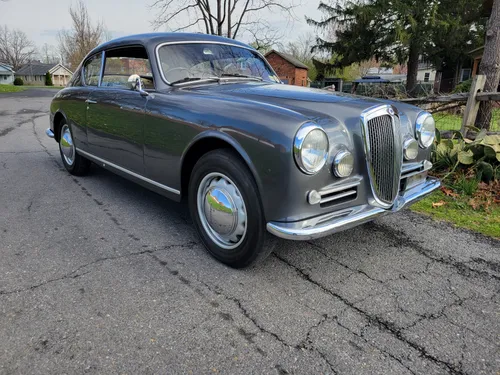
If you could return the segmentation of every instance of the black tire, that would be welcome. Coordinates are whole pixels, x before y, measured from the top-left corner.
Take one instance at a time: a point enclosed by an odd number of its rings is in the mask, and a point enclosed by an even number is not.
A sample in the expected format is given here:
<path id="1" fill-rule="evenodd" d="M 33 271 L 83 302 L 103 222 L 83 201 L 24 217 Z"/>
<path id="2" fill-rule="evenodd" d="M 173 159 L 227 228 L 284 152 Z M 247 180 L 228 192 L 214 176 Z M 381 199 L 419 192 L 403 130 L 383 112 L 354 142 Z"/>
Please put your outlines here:
<path id="1" fill-rule="evenodd" d="M 66 124 L 65 120 L 62 120 L 58 128 L 59 134 L 59 148 L 61 159 L 66 170 L 71 174 L 77 176 L 83 176 L 88 174 L 90 168 L 91 162 L 87 159 L 77 153 L 76 149 L 74 149 L 74 155 L 72 164 L 68 163 L 63 153 L 61 143 L 63 135 L 63 130 Z M 69 131 L 73 140 L 71 128 L 68 124 Z"/>
<path id="2" fill-rule="evenodd" d="M 268 240 L 270 236 L 265 228 L 266 224 L 261 202 L 256 184 L 250 170 L 237 154 L 231 150 L 225 149 L 219 149 L 207 153 L 199 159 L 192 170 L 188 190 L 189 209 L 194 224 L 200 238 L 209 253 L 219 261 L 233 268 L 244 268 L 264 259 L 272 252 L 272 241 Z M 247 212 L 246 231 L 242 241 L 236 248 L 226 249 L 218 245 L 209 235 L 203 225 L 198 210 L 198 189 L 204 178 L 211 173 L 220 173 L 226 176 L 235 184 L 241 195 Z"/>

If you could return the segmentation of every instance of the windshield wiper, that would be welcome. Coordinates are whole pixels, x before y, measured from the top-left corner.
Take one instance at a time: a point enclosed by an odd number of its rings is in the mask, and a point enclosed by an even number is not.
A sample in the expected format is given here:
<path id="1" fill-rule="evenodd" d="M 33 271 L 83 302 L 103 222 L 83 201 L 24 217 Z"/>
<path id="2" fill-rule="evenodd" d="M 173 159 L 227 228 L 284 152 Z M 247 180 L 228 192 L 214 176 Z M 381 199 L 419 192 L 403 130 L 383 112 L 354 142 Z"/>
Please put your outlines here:
<path id="1" fill-rule="evenodd" d="M 197 77 L 185 77 L 185 78 L 169 83 L 173 85 L 180 84 L 189 82 L 202 81 L 219 81 L 219 78 L 217 77 L 203 77 L 205 78 Z"/>
<path id="2" fill-rule="evenodd" d="M 221 77 L 233 77 L 240 78 L 251 79 L 260 81 L 264 80 L 260 77 L 256 76 L 252 76 L 236 73 L 225 73 L 221 74 Z"/>

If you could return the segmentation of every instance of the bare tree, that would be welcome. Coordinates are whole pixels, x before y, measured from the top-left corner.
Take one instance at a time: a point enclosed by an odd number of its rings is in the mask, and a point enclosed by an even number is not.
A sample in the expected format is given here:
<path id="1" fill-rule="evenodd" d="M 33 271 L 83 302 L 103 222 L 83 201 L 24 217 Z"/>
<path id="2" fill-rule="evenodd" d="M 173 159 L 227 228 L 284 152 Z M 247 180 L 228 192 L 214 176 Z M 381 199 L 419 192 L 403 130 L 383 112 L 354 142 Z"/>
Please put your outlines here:
<path id="1" fill-rule="evenodd" d="M 71 7 L 69 11 L 73 24 L 73 29 L 69 31 L 65 30 L 60 31 L 58 35 L 59 43 L 59 49 L 64 61 L 72 68 L 76 68 L 85 56 L 94 48 L 100 44 L 104 36 L 105 28 L 103 22 L 98 22 L 94 25 L 90 18 L 85 4 L 83 0 L 79 0 L 75 7 Z"/>
<path id="2" fill-rule="evenodd" d="M 283 44 L 279 41 L 283 39 L 283 33 L 273 28 L 265 22 L 247 30 L 251 36 L 251 40 L 250 45 L 263 54 L 267 53 L 274 48 L 283 48 Z"/>
<path id="3" fill-rule="evenodd" d="M 258 18 L 258 13 L 263 10 L 273 12 L 277 12 L 289 19 L 295 18 L 292 12 L 296 5 L 294 0 L 156 0 L 152 5 L 153 8 L 158 10 L 158 14 L 153 24 L 156 29 L 166 26 L 175 31 L 190 29 L 201 26 L 204 31 L 208 34 L 224 36 L 235 39 L 244 29 L 249 30 L 254 29 L 258 25 L 263 25 L 263 20 Z M 171 27 L 174 22 L 177 26 Z M 186 22 L 180 21 L 187 18 Z"/>
<path id="4" fill-rule="evenodd" d="M 26 34 L 20 30 L 15 29 L 10 31 L 6 26 L 2 27 L 0 25 L 0 60 L 5 62 L 12 66 L 15 71 L 32 59 L 36 52 L 36 49 L 33 42 L 29 40 Z"/>
<path id="5" fill-rule="evenodd" d="M 486 83 L 484 89 L 485 92 L 496 92 L 500 81 L 500 0 L 494 0 L 493 3 L 491 15 L 488 22 L 486 32 L 486 41 L 483 55 L 480 66 L 479 73 L 486 76 Z M 492 116 L 493 102 L 489 101 L 483 101 L 480 106 L 475 125 L 481 128 L 489 129 Z"/>
<path id="6" fill-rule="evenodd" d="M 40 49 L 39 55 L 42 62 L 47 64 L 51 63 L 55 63 L 59 62 L 59 57 L 54 46 L 45 43 Z"/>
<path id="7" fill-rule="evenodd" d="M 316 43 L 316 36 L 312 33 L 307 33 L 300 36 L 297 40 L 293 42 L 289 42 L 286 47 L 284 52 L 288 53 L 303 63 L 310 63 L 315 56 L 315 53 L 311 51 L 313 47 Z"/>

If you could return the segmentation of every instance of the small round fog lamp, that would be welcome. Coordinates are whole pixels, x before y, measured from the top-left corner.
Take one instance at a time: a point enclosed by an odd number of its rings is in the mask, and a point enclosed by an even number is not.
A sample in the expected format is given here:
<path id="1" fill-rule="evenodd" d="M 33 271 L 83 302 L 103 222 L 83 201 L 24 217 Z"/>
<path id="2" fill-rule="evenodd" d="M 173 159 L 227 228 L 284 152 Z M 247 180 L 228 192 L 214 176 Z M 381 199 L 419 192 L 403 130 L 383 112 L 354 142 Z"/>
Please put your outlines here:
<path id="1" fill-rule="evenodd" d="M 410 138 L 405 141 L 403 146 L 404 156 L 405 160 L 411 160 L 415 159 L 418 155 L 419 146 L 417 141 L 412 138 Z"/>
<path id="2" fill-rule="evenodd" d="M 352 154 L 348 151 L 341 151 L 337 153 L 334 159 L 333 166 L 334 172 L 337 177 L 346 177 L 350 176 L 353 170 L 354 163 L 354 159 Z"/>

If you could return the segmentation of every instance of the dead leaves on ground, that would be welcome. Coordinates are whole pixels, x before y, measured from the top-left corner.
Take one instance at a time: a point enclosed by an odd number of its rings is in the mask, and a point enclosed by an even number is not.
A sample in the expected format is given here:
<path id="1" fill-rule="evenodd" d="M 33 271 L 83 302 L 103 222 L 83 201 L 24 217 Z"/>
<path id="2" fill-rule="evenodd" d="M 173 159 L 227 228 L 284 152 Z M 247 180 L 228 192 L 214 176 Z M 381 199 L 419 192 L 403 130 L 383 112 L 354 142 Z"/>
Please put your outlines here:
<path id="1" fill-rule="evenodd" d="M 481 182 L 478 185 L 478 189 L 466 203 L 474 210 L 483 210 L 489 212 L 492 206 L 500 204 L 500 179 L 489 183 Z M 445 196 L 458 200 L 461 195 L 457 193 L 450 188 L 442 185 L 441 190 Z M 432 208 L 438 208 L 447 204 L 447 202 L 442 200 L 437 202 L 432 202 Z"/>
<path id="2" fill-rule="evenodd" d="M 432 208 L 435 208 L 443 206 L 447 203 L 446 202 L 441 200 L 442 201 L 437 202 L 433 202 L 432 204 Z"/>

